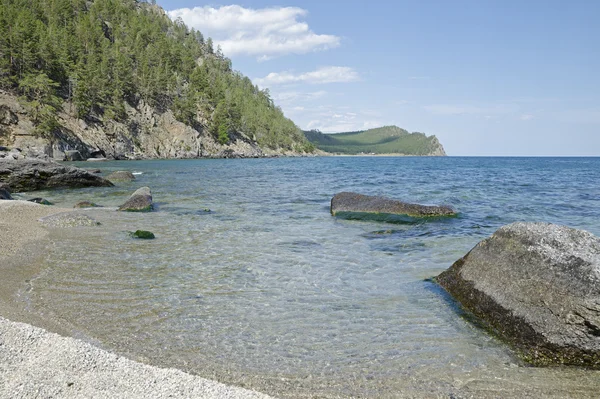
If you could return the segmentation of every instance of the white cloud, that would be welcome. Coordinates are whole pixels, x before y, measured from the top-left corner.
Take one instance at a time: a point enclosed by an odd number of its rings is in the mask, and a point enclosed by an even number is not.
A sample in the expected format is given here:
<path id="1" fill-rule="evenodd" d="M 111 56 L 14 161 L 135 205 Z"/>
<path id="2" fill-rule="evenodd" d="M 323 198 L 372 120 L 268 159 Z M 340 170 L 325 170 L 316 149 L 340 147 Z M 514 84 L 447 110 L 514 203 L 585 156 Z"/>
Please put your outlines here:
<path id="1" fill-rule="evenodd" d="M 278 7 L 258 9 L 245 8 L 238 5 L 231 5 L 218 8 L 208 6 L 178 9 L 167 12 L 171 19 L 181 18 L 188 26 L 198 30 L 208 37 L 212 37 L 216 45 L 220 45 L 225 55 L 232 56 L 240 54 L 254 56 L 261 60 L 288 54 L 303 54 L 314 51 L 325 50 L 336 47 L 340 45 L 340 38 L 333 35 L 317 34 L 311 30 L 308 24 L 298 20 L 307 15 L 307 11 L 297 7 Z"/>
<path id="2" fill-rule="evenodd" d="M 351 82 L 360 79 L 358 74 L 353 68 L 347 67 L 330 66 L 320 68 L 314 71 L 297 74 L 288 71 L 279 73 L 274 72 L 270 73 L 264 78 L 254 79 L 254 83 L 261 87 L 294 83 L 300 83 L 321 84 L 332 83 Z"/>
<path id="3" fill-rule="evenodd" d="M 384 125 L 381 121 L 367 118 L 363 115 L 351 112 L 339 112 L 339 108 L 337 108 L 337 113 L 334 108 L 324 107 L 312 115 L 313 118 L 306 124 L 306 129 L 317 129 L 326 133 L 335 133 L 353 131 L 365 130 L 377 127 L 380 127 Z"/>
<path id="4" fill-rule="evenodd" d="M 311 101 L 323 97 L 328 94 L 326 91 L 306 92 L 290 91 L 288 92 L 279 92 L 273 93 L 272 97 L 276 102 L 281 103 L 286 103 L 302 101 Z"/>
<path id="5" fill-rule="evenodd" d="M 534 119 L 534 115 L 530 114 L 523 114 L 522 116 L 521 114 L 520 120 L 527 121 Z"/>

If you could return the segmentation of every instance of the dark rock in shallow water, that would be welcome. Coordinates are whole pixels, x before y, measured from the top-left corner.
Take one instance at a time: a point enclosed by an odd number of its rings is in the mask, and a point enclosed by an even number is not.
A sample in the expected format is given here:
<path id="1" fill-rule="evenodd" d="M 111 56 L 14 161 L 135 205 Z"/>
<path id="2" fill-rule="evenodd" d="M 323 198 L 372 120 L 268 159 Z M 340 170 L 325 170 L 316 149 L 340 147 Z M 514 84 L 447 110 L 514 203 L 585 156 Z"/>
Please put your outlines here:
<path id="1" fill-rule="evenodd" d="M 428 206 L 416 204 L 412 204 L 377 196 L 370 196 L 349 192 L 343 192 L 335 195 L 331 201 L 331 212 L 333 216 L 340 216 L 353 217 L 353 215 L 367 214 L 376 215 L 396 215 L 407 216 L 411 218 L 436 217 L 445 216 L 455 216 L 456 212 L 450 206 Z"/>
<path id="2" fill-rule="evenodd" d="M 128 200 L 122 205 L 118 209 L 118 211 L 137 212 L 147 212 L 152 211 L 153 207 L 153 200 L 150 189 L 149 187 L 142 187 L 134 192 Z"/>
<path id="3" fill-rule="evenodd" d="M 127 182 L 135 180 L 135 177 L 131 172 L 127 171 L 115 171 L 105 178 L 108 180 L 114 183 L 115 182 Z"/>
<path id="4" fill-rule="evenodd" d="M 43 218 L 39 220 L 42 224 L 48 227 L 59 228 L 66 228 L 88 226 L 96 226 L 101 224 L 96 220 L 86 215 L 80 213 L 72 212 L 65 212 L 48 216 Z"/>
<path id="5" fill-rule="evenodd" d="M 138 230 L 134 232 L 130 232 L 130 236 L 134 238 L 147 239 L 155 239 L 155 235 L 151 232 L 143 230 Z"/>
<path id="6" fill-rule="evenodd" d="M 16 192 L 22 192 L 58 188 L 71 188 L 101 186 L 113 186 L 111 182 L 82 169 L 77 168 L 52 162 L 44 161 L 37 159 L 24 159 L 18 160 L 4 159 L 0 159 L 0 182 L 6 183 Z"/>
<path id="7" fill-rule="evenodd" d="M 11 191 L 10 187 L 6 184 L 0 183 L 0 200 L 12 200 Z"/>
<path id="8" fill-rule="evenodd" d="M 465 307 L 483 320 L 503 338 L 515 347 L 524 360 L 536 365 L 564 364 L 600 368 L 600 238 L 584 231 L 545 223 L 515 223 L 499 229 L 489 238 L 481 242 L 466 255 L 437 277 L 437 282 Z"/>
<path id="9" fill-rule="evenodd" d="M 53 203 L 43 198 L 39 197 L 37 198 L 29 199 L 28 201 L 43 205 L 53 205 Z"/>

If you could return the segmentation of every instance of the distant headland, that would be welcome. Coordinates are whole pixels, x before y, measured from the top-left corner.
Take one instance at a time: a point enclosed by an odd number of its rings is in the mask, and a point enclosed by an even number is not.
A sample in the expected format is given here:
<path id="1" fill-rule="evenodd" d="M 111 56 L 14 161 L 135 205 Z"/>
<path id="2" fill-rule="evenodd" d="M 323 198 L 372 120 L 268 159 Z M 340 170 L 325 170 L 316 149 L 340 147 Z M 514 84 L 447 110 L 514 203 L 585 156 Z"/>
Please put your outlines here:
<path id="1" fill-rule="evenodd" d="M 386 126 L 362 131 L 349 132 L 330 134 L 324 134 L 317 130 L 304 131 L 306 138 L 317 148 L 328 153 L 347 155 L 395 155 L 418 156 L 446 156 L 445 150 L 435 135 L 429 136 L 418 132 L 410 133 L 404 129 L 394 126 Z"/>

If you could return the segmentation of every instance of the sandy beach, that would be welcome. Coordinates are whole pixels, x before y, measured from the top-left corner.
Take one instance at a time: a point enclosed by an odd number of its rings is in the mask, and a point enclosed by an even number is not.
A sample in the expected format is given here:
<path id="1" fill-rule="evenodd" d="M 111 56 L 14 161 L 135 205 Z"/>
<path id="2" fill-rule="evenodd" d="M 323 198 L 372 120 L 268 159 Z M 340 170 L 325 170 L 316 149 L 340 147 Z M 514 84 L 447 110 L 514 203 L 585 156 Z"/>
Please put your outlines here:
<path id="1" fill-rule="evenodd" d="M 267 395 L 209 380 L 174 369 L 164 369 L 136 362 L 98 348 L 90 344 L 67 336 L 71 329 L 64 322 L 43 317 L 32 312 L 20 294 L 28 289 L 29 280 L 39 271 L 37 265 L 40 258 L 44 256 L 44 248 L 49 245 L 48 230 L 39 223 L 39 218 L 68 210 L 21 201 L 0 201 L 0 311 L 0 398 L 19 398 L 42 397 L 65 398 L 113 398 L 117 397 L 142 398 L 270 398 Z"/>

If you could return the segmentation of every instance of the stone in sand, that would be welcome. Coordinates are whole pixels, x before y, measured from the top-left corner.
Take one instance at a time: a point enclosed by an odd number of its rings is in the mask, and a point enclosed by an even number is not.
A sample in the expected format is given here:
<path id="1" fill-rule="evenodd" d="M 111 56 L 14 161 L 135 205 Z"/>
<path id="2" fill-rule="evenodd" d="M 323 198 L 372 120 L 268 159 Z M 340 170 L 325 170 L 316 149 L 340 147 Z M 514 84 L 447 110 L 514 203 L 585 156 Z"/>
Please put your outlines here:
<path id="1" fill-rule="evenodd" d="M 7 184 L 16 192 L 21 192 L 60 188 L 71 188 L 101 186 L 113 186 L 111 182 L 82 169 L 56 163 L 34 159 L 10 160 L 12 159 L 0 159 L 0 181 Z"/>
<path id="2" fill-rule="evenodd" d="M 135 177 L 131 172 L 127 171 L 115 171 L 105 178 L 113 183 L 118 182 L 129 182 L 135 180 Z"/>
<path id="3" fill-rule="evenodd" d="M 122 205 L 118 209 L 118 211 L 137 212 L 147 212 L 152 211 L 153 207 L 153 200 L 150 189 L 149 187 L 142 187 L 134 192 L 128 200 Z"/>
<path id="4" fill-rule="evenodd" d="M 430 206 L 407 203 L 400 201 L 383 197 L 375 196 L 369 196 L 351 192 L 343 192 L 335 195 L 331 201 L 331 213 L 334 217 L 339 214 L 365 213 L 370 214 L 401 215 L 418 218 L 427 217 L 452 216 L 457 214 L 450 206 Z"/>
<path id="5" fill-rule="evenodd" d="M 600 368 L 600 238 L 588 232 L 546 223 L 515 223 L 499 229 L 490 237 L 476 245 L 470 252 L 437 277 L 436 281 L 466 308 L 482 319 L 503 338 L 515 347 L 524 360 L 536 365 L 547 365 L 560 364 Z"/>

